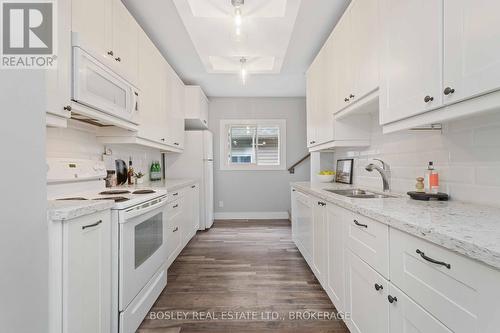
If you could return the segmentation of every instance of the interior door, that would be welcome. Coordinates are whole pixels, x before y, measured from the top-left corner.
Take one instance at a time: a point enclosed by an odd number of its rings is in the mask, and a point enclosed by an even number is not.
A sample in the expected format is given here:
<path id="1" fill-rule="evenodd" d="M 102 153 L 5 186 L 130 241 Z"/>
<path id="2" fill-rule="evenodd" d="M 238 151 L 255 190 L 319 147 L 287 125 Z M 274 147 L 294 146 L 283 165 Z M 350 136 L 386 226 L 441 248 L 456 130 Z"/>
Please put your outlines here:
<path id="1" fill-rule="evenodd" d="M 444 82 L 442 90 L 444 97 L 445 103 L 451 103 L 500 89 L 500 27 L 498 15 L 500 11 L 500 2 L 496 0 L 478 0 L 474 1 L 460 0 L 444 0 Z"/>
<path id="2" fill-rule="evenodd" d="M 381 68 L 385 68 L 382 72 L 380 104 L 380 118 L 381 124 L 386 124 L 431 110 L 442 105 L 442 67 L 443 58 L 442 54 L 443 44 L 442 38 L 443 6 L 443 0 L 381 0 L 381 22 L 383 26 L 381 33 L 383 37 Z"/>
<path id="3" fill-rule="evenodd" d="M 135 20 L 120 0 L 111 0 L 113 4 L 113 46 L 115 66 L 124 77 L 133 84 L 137 86 L 138 76 L 138 43 L 139 27 Z"/>

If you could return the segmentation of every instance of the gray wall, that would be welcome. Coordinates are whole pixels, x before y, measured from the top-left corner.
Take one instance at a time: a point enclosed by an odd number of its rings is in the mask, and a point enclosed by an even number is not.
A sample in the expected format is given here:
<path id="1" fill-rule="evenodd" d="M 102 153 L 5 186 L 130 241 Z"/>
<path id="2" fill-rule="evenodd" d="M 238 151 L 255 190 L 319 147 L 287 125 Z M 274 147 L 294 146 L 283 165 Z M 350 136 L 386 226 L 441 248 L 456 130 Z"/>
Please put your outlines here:
<path id="1" fill-rule="evenodd" d="M 28 333 L 35 332 L 44 333 L 48 332 L 48 236 L 46 214 L 46 187 L 45 138 L 45 95 L 43 70 L 0 70 L 0 102 L 2 113 L 2 120 L 0 124 L 0 149 L 2 156 L 0 167 L 1 180 L 0 203 L 0 296 L 0 332 Z"/>
<path id="2" fill-rule="evenodd" d="M 221 119 L 287 119 L 287 134 L 286 151 L 287 166 L 289 166 L 307 154 L 306 141 L 306 107 L 304 98 L 211 98 L 209 117 L 210 130 L 214 133 L 214 185 L 215 189 L 214 201 L 216 217 L 238 216 L 251 218 L 257 216 L 277 216 L 282 215 L 290 210 L 290 182 L 309 180 L 309 160 L 296 168 L 295 174 L 290 174 L 286 171 L 220 171 L 220 138 L 219 127 Z M 219 201 L 224 201 L 224 208 L 219 208 Z"/>

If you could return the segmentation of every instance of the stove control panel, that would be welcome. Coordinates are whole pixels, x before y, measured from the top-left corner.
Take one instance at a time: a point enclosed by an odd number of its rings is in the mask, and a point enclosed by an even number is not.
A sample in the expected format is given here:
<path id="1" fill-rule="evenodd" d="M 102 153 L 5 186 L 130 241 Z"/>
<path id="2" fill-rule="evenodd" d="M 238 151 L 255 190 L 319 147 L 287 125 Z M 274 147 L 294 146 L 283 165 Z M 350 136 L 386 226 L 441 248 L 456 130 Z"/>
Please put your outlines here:
<path id="1" fill-rule="evenodd" d="M 81 159 L 57 158 L 49 158 L 47 161 L 47 183 L 62 182 L 69 182 L 104 179 L 106 176 L 106 168 L 104 162 L 100 161 Z"/>

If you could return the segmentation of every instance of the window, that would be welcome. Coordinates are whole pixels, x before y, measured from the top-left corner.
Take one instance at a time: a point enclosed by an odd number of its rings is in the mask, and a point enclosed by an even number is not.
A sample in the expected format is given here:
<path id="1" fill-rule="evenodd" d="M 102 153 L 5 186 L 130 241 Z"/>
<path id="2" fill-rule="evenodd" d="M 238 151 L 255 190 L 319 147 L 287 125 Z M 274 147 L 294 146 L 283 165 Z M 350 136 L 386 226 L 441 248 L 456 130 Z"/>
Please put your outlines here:
<path id="1" fill-rule="evenodd" d="M 221 141 L 221 170 L 286 170 L 285 142 L 286 134 L 286 120 L 221 120 Z"/>

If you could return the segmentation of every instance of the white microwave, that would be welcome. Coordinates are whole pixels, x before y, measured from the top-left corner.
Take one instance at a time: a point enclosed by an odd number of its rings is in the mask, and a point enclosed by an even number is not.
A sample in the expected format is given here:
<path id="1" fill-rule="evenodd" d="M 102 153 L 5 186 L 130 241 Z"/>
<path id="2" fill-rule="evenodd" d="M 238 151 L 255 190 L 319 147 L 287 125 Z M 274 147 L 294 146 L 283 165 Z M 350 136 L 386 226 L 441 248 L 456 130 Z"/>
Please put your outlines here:
<path id="1" fill-rule="evenodd" d="M 72 100 L 76 103 L 84 106 L 83 109 L 88 108 L 98 111 L 94 112 L 91 110 L 94 120 L 107 122 L 113 124 L 113 117 L 118 118 L 117 123 L 130 122 L 128 123 L 138 125 L 139 101 L 139 90 L 89 53 L 79 46 L 73 46 L 73 73 Z M 99 117 L 99 113 L 104 113 L 101 119 L 94 119 Z"/>

